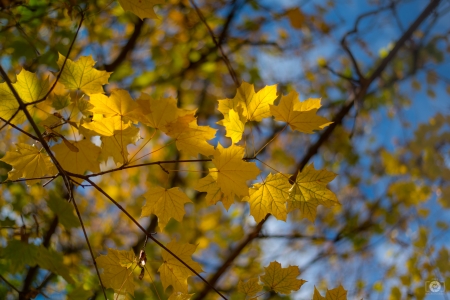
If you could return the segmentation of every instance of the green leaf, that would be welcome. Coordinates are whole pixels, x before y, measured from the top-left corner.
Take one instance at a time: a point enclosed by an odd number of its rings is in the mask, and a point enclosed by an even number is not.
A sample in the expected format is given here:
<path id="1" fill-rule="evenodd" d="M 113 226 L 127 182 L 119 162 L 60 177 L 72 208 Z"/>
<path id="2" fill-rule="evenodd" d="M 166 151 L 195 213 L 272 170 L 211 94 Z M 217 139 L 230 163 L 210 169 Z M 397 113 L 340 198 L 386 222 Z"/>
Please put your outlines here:
<path id="1" fill-rule="evenodd" d="M 3 251 L 3 258 L 10 262 L 11 270 L 10 268 L 11 273 L 15 273 L 22 270 L 25 265 L 31 266 L 35 266 L 37 261 L 38 255 L 38 246 L 31 244 L 26 243 L 18 240 L 11 240 Z"/>
<path id="2" fill-rule="evenodd" d="M 73 208 L 68 202 L 64 200 L 58 195 L 57 195 L 55 191 L 50 191 L 49 195 L 50 195 L 49 199 L 47 203 L 48 206 L 58 217 L 59 222 L 67 229 L 79 227 L 80 225 L 78 218 L 75 216 Z"/>

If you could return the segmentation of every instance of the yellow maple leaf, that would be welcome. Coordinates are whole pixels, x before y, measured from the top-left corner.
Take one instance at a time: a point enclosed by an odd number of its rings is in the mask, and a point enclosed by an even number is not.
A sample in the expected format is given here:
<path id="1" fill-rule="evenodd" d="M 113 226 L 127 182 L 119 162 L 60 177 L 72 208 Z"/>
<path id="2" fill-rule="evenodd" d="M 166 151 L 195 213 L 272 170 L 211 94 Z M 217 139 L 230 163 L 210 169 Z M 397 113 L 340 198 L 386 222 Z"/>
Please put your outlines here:
<path id="1" fill-rule="evenodd" d="M 206 141 L 214 138 L 217 130 L 212 128 L 208 126 L 197 126 L 197 119 L 187 124 L 186 122 L 176 121 L 168 124 L 166 129 L 170 128 L 170 131 L 166 130 L 167 134 L 176 140 L 176 145 L 178 150 L 183 151 L 193 157 L 197 157 L 199 153 L 208 156 L 215 154 L 215 148 L 210 144 Z M 191 115 L 178 117 L 180 118 L 189 120 Z"/>
<path id="2" fill-rule="evenodd" d="M 67 60 L 59 80 L 67 89 L 72 89 L 81 90 L 88 95 L 100 93 L 104 93 L 102 85 L 108 84 L 108 79 L 110 76 L 111 72 L 101 71 L 94 68 L 95 62 L 91 56 L 82 56 L 75 62 L 67 58 Z M 57 63 L 60 69 L 64 63 L 65 57 L 59 53 L 59 57 Z"/>
<path id="3" fill-rule="evenodd" d="M 126 251 L 113 249 L 109 248 L 107 255 L 100 255 L 96 260 L 98 267 L 103 270 L 101 277 L 103 285 L 107 288 L 113 288 L 116 292 L 120 291 L 120 294 L 127 292 L 134 295 L 134 282 L 132 274 L 133 269 L 131 268 L 134 263 L 135 265 L 135 256 L 133 250 Z"/>
<path id="4" fill-rule="evenodd" d="M 170 285 L 172 285 L 174 292 L 179 292 L 187 294 L 188 292 L 187 278 L 196 275 L 172 255 L 163 249 L 162 254 L 163 264 L 159 267 L 158 272 L 159 272 L 164 290 Z M 176 255 L 194 270 L 198 273 L 203 272 L 200 264 L 192 260 L 191 256 L 194 253 L 197 246 L 186 243 L 182 243 L 172 240 L 166 247 Z"/>
<path id="5" fill-rule="evenodd" d="M 172 217 L 179 222 L 181 222 L 185 213 L 184 204 L 192 202 L 187 196 L 187 195 L 176 187 L 175 188 L 167 189 L 158 186 L 149 188 L 147 192 L 144 195 L 147 201 L 142 210 L 141 217 L 145 217 L 154 214 L 158 217 L 160 231 L 162 231 Z"/>
<path id="6" fill-rule="evenodd" d="M 244 132 L 245 125 L 245 121 L 242 121 L 242 119 L 238 113 L 234 109 L 230 109 L 232 110 L 229 110 L 229 116 L 228 120 L 223 120 L 223 126 L 225 126 L 226 130 L 226 136 L 231 138 L 232 139 L 232 143 L 236 143 L 240 141 Z"/>
<path id="7" fill-rule="evenodd" d="M 285 294 L 289 294 L 293 291 L 297 291 L 307 281 L 300 279 L 296 279 L 300 274 L 300 269 L 296 266 L 290 266 L 286 268 L 282 268 L 280 263 L 275 261 L 270 263 L 268 267 L 265 267 L 265 274 L 260 277 L 261 282 L 266 286 L 272 290 L 278 293 Z"/>
<path id="8" fill-rule="evenodd" d="M 17 81 L 12 85 L 24 103 L 32 102 L 43 98 L 48 91 L 50 87 L 48 78 L 44 80 L 39 79 L 36 74 L 22 69 L 20 73 L 17 76 Z M 8 120 L 15 114 L 19 107 L 18 102 L 6 83 L 0 83 L 0 117 Z M 23 112 L 19 111 L 11 122 L 14 124 L 20 124 L 24 122 L 26 118 Z M 28 107 L 29 112 L 31 107 Z"/>
<path id="9" fill-rule="evenodd" d="M 191 294 L 177 292 L 173 292 L 168 299 L 169 300 L 190 300 L 194 294 L 195 293 Z"/>
<path id="10" fill-rule="evenodd" d="M 104 118 L 100 115 L 94 115 L 94 116 L 91 122 L 87 122 L 82 124 L 82 128 L 83 127 L 92 131 L 91 136 L 95 135 L 99 135 L 105 137 L 111 137 L 116 135 L 117 131 L 126 131 L 130 127 L 132 127 L 131 122 L 126 122 L 128 123 L 123 122 L 121 116 L 116 116 L 108 118 Z"/>
<path id="11" fill-rule="evenodd" d="M 261 121 L 262 119 L 270 116 L 270 105 L 274 102 L 277 97 L 277 85 L 273 85 L 271 86 L 266 86 L 251 97 L 246 97 L 247 119 L 250 121 Z"/>
<path id="12" fill-rule="evenodd" d="M 338 174 L 324 170 L 315 170 L 314 165 L 311 164 L 304 168 L 297 176 L 294 183 L 291 188 L 288 203 L 288 210 L 289 212 L 297 208 L 299 208 L 303 215 L 311 221 L 314 222 L 317 205 L 323 205 L 327 207 L 333 206 L 339 204 L 336 195 L 325 186 L 334 179 Z"/>
<path id="13" fill-rule="evenodd" d="M 30 72 L 23 69 L 17 76 L 17 81 L 13 85 L 15 89 L 18 93 L 22 100 L 26 103 L 35 101 L 41 99 L 49 91 L 50 85 L 48 78 L 44 80 L 40 80 L 35 73 Z"/>
<path id="14" fill-rule="evenodd" d="M 227 196 L 222 193 L 220 188 L 217 182 L 217 177 L 218 173 L 216 168 L 211 168 L 210 173 L 206 176 L 200 179 L 194 187 L 198 191 L 207 193 L 205 200 L 210 205 L 215 205 L 218 201 L 222 201 L 223 205 L 227 211 L 234 202 L 234 194 Z"/>
<path id="15" fill-rule="evenodd" d="M 329 290 L 328 289 L 325 297 L 321 296 L 321 295 L 318 290 L 314 286 L 314 291 L 313 300 L 347 300 L 347 291 L 340 285 L 339 287 Z"/>
<path id="16" fill-rule="evenodd" d="M 226 196 L 230 197 L 234 195 L 243 196 L 248 196 L 249 192 L 245 181 L 255 179 L 260 172 L 256 164 L 243 161 L 244 153 L 244 148 L 236 145 L 233 145 L 227 148 L 224 148 L 219 144 L 212 160 L 213 163 L 217 169 L 210 169 L 210 173 L 217 173 L 217 183 L 221 190 Z"/>
<path id="17" fill-rule="evenodd" d="M 55 153 L 56 158 L 64 170 L 68 171 L 72 173 L 83 175 L 85 171 L 100 172 L 98 158 L 101 151 L 101 148 L 95 145 L 88 139 L 85 139 L 77 142 L 75 141 L 67 141 L 80 150 L 77 152 L 73 152 L 65 143 L 61 143 L 54 146 L 50 149 Z"/>
<path id="18" fill-rule="evenodd" d="M 283 121 L 290 125 L 291 129 L 306 133 L 314 133 L 314 130 L 320 130 L 331 124 L 327 119 L 316 115 L 317 110 L 321 107 L 320 99 L 310 99 L 303 102 L 298 101 L 298 92 L 293 91 L 286 96 L 283 95 L 278 106 L 270 105 L 270 110 L 276 121 Z"/>
<path id="19" fill-rule="evenodd" d="M 10 165 L 14 168 L 8 172 L 8 180 L 16 180 L 20 178 L 38 178 L 47 175 L 53 175 L 57 173 L 49 157 L 40 151 L 34 146 L 18 142 L 16 151 L 7 151 L 5 156 L 0 160 Z M 39 180 L 28 180 L 26 184 L 30 185 L 39 182 Z"/>
<path id="20" fill-rule="evenodd" d="M 286 204 L 289 197 L 289 193 L 291 186 L 289 183 L 289 175 L 279 173 L 274 175 L 270 173 L 269 174 L 263 183 L 254 184 L 252 188 L 249 189 L 249 196 L 242 199 L 243 201 L 247 201 L 250 205 L 250 213 L 258 224 L 263 219 L 264 219 L 269 212 L 271 214 L 279 220 L 286 221 L 287 213 Z"/>
<path id="21" fill-rule="evenodd" d="M 148 18 L 153 19 L 158 18 L 153 9 L 154 6 L 159 4 L 163 4 L 165 0 L 118 0 L 120 4 L 125 11 L 130 11 L 136 15 L 141 19 Z"/>
<path id="22" fill-rule="evenodd" d="M 259 284 L 259 282 L 258 278 L 253 278 L 245 282 L 239 281 L 238 286 L 238 292 L 244 293 L 246 297 L 253 297 L 262 290 L 263 286 Z"/>
<path id="23" fill-rule="evenodd" d="M 140 136 L 139 132 L 140 132 L 139 128 L 134 126 L 130 126 L 124 130 L 114 131 L 114 136 L 102 136 L 101 139 L 102 142 L 101 147 L 102 151 L 100 155 L 100 161 L 106 161 L 111 156 L 116 164 L 123 164 L 128 161 L 128 154 L 127 145 L 134 144 L 139 140 Z"/>
<path id="24" fill-rule="evenodd" d="M 156 129 L 159 129 L 163 131 L 167 131 L 165 127 L 168 124 L 177 120 L 178 117 L 183 116 L 187 114 L 191 114 L 193 112 L 186 110 L 177 108 L 177 100 L 173 98 L 163 98 L 158 100 L 154 99 L 150 96 L 148 94 L 142 93 L 137 102 L 141 111 L 142 117 L 141 122 L 146 125 Z"/>
<path id="25" fill-rule="evenodd" d="M 127 90 L 116 89 L 111 91 L 111 95 L 109 97 L 103 94 L 95 94 L 90 96 L 90 103 L 94 106 L 89 110 L 96 114 L 101 114 L 105 117 L 121 116 L 124 122 L 128 122 L 130 119 L 133 123 L 137 123 L 140 119 L 140 115 L 137 103 L 132 99 Z"/>

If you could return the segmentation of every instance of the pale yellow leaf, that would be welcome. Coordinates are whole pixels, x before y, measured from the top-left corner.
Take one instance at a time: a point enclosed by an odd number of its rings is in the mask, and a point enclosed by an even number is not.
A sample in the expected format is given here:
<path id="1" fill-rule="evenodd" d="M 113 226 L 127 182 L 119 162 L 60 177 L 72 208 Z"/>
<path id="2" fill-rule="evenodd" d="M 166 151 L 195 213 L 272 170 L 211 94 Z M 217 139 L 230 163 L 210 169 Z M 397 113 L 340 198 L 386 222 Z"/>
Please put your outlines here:
<path id="1" fill-rule="evenodd" d="M 105 137 L 111 137 L 117 134 L 117 131 L 126 131 L 130 127 L 132 127 L 131 122 L 124 123 L 120 116 L 116 116 L 108 118 L 103 118 L 99 115 L 94 115 L 94 119 L 90 122 L 84 123 L 81 126 L 92 131 L 91 135 L 99 135 Z"/>
<path id="2" fill-rule="evenodd" d="M 337 174 L 324 170 L 315 170 L 314 165 L 312 164 L 306 167 L 300 172 L 299 172 L 293 185 L 290 191 L 290 196 L 288 204 L 288 210 L 289 212 L 297 208 L 299 208 L 302 213 L 306 217 L 313 222 L 315 218 L 317 205 L 323 205 L 327 207 L 333 206 L 339 204 L 336 195 L 325 186 L 337 176 Z"/>
<path id="3" fill-rule="evenodd" d="M 18 142 L 16 151 L 7 151 L 5 156 L 0 160 L 12 166 L 13 168 L 8 174 L 8 180 L 16 180 L 20 178 L 35 178 L 42 177 L 46 175 L 54 175 L 54 171 L 53 164 L 48 156 L 42 150 L 42 152 L 34 146 Z M 39 180 L 28 180 L 26 184 L 30 185 L 39 182 Z"/>
<path id="4" fill-rule="evenodd" d="M 101 255 L 95 259 L 100 270 L 103 269 L 101 276 L 102 281 L 105 287 L 114 289 L 117 293 L 120 289 L 120 294 L 127 292 L 134 295 L 134 281 L 132 273 L 133 269 L 132 266 L 135 262 L 135 256 L 133 250 L 126 251 L 118 250 L 109 248 L 107 255 Z"/>
<path id="5" fill-rule="evenodd" d="M 158 187 L 150 187 L 144 195 L 147 200 L 146 204 L 142 209 L 141 217 L 145 217 L 154 214 L 158 217 L 158 224 L 161 231 L 162 231 L 172 217 L 179 222 L 181 222 L 185 213 L 184 204 L 192 202 L 187 196 L 187 195 L 176 187 L 175 188 L 167 189 L 158 186 Z"/>
<path id="6" fill-rule="evenodd" d="M 289 183 L 289 175 L 279 173 L 274 175 L 270 173 L 269 174 L 263 183 L 254 184 L 253 187 L 249 189 L 249 196 L 242 199 L 250 203 L 250 213 L 254 218 L 257 223 L 258 223 L 270 213 L 279 220 L 286 221 L 287 213 L 286 204 L 289 197 L 289 193 L 291 186 Z"/>
<path id="7" fill-rule="evenodd" d="M 213 205 L 220 201 L 222 202 L 227 211 L 233 203 L 235 198 L 234 194 L 227 196 L 223 194 L 217 182 L 217 177 L 218 173 L 216 168 L 211 168 L 209 174 L 205 177 L 200 179 L 194 187 L 197 191 L 206 192 L 207 194 L 205 200 L 209 205 Z"/>
<path id="8" fill-rule="evenodd" d="M 212 160 L 217 170 L 210 169 L 210 172 L 217 172 L 217 183 L 223 193 L 227 196 L 235 195 L 242 196 L 248 196 L 249 193 L 246 181 L 254 179 L 260 172 L 255 163 L 251 163 L 241 160 L 244 156 L 245 149 L 239 146 L 233 145 L 227 148 L 224 148 L 219 144 Z"/>
<path id="9" fill-rule="evenodd" d="M 111 72 L 101 71 L 94 68 L 95 62 L 92 58 L 92 56 L 82 56 L 75 62 L 67 58 L 67 60 L 59 80 L 67 89 L 81 90 L 88 95 L 100 93 L 104 92 L 102 86 L 108 83 Z M 65 57 L 59 53 L 59 57 L 57 63 L 61 70 Z"/>
<path id="10" fill-rule="evenodd" d="M 30 72 L 23 69 L 17 76 L 17 81 L 13 85 L 15 89 L 18 93 L 22 100 L 26 103 L 35 101 L 43 98 L 50 88 L 50 84 L 48 78 L 44 80 L 40 80 L 35 73 Z"/>
<path id="11" fill-rule="evenodd" d="M 167 134 L 176 140 L 176 145 L 178 150 L 183 151 L 192 157 L 197 157 L 199 153 L 208 156 L 213 155 L 215 151 L 214 147 L 206 141 L 214 138 L 217 130 L 212 128 L 208 126 L 198 126 L 196 119 L 188 124 L 188 128 L 186 125 L 187 124 L 178 122 L 176 124 L 179 126 L 174 126 L 174 123 L 170 123 L 171 132 L 168 131 Z"/>
<path id="12" fill-rule="evenodd" d="M 314 130 L 320 130 L 331 124 L 327 119 L 316 115 L 317 110 L 321 107 L 320 99 L 310 99 L 303 102 L 298 102 L 298 93 L 293 91 L 286 96 L 283 95 L 278 106 L 270 105 L 270 110 L 276 121 L 283 121 L 290 125 L 291 129 L 306 133 L 314 133 Z"/>
<path id="13" fill-rule="evenodd" d="M 109 97 L 103 94 L 95 94 L 90 96 L 90 102 L 93 106 L 91 109 L 92 113 L 101 114 L 105 117 L 121 116 L 123 121 L 127 123 L 130 119 L 133 123 L 137 123 L 140 119 L 139 109 L 138 104 L 134 101 L 126 90 L 119 89 L 111 90 L 111 94 Z"/>
<path id="14" fill-rule="evenodd" d="M 277 97 L 277 85 L 273 85 L 271 86 L 266 86 L 251 97 L 246 98 L 247 118 L 250 121 L 260 121 L 264 118 L 271 116 L 270 109 L 270 105 L 274 102 Z"/>
<path id="15" fill-rule="evenodd" d="M 190 294 L 178 292 L 173 292 L 168 299 L 169 300 L 190 300 L 194 294 Z"/>
<path id="16" fill-rule="evenodd" d="M 159 272 L 164 290 L 170 285 L 172 285 L 174 292 L 179 292 L 187 294 L 188 292 L 187 278 L 195 275 L 194 273 L 167 251 L 163 250 L 162 253 L 163 264 L 159 267 L 158 272 Z M 196 246 L 187 243 L 183 243 L 172 241 L 166 247 L 198 273 L 203 272 L 200 264 L 192 260 L 191 256 L 195 252 Z"/>
<path id="17" fill-rule="evenodd" d="M 231 138 L 232 139 L 232 143 L 236 143 L 240 141 L 244 132 L 245 122 L 242 121 L 241 118 L 238 113 L 234 109 L 230 109 L 232 110 L 229 110 L 229 119 L 223 121 L 223 126 L 225 126 L 226 130 L 226 136 Z"/>
<path id="18" fill-rule="evenodd" d="M 79 149 L 79 152 L 73 152 L 63 143 L 57 144 L 50 149 L 55 153 L 56 158 L 64 170 L 68 171 L 72 173 L 83 175 L 87 171 L 96 172 L 100 171 L 98 158 L 101 151 L 101 148 L 95 145 L 88 139 L 86 139 L 79 141 L 70 141 L 73 145 Z"/>

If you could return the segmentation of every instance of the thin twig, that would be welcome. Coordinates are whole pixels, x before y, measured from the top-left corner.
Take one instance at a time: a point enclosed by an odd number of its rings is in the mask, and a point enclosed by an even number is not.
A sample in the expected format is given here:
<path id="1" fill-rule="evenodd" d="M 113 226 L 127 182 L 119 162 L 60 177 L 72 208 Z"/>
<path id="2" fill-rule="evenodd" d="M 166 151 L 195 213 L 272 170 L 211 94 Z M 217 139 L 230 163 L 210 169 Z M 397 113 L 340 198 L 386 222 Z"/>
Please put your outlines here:
<path id="1" fill-rule="evenodd" d="M 18 113 L 19 113 L 20 109 L 18 108 L 12 116 L 7 120 L 4 120 L 2 117 L 2 121 L 3 121 L 6 123 L 4 124 L 0 127 L 0 131 L 8 125 L 12 124 L 10 122 L 15 118 Z"/>
<path id="2" fill-rule="evenodd" d="M 219 50 L 231 76 L 237 88 L 239 88 L 240 84 L 237 75 L 232 66 L 227 56 L 224 52 L 221 43 L 218 42 L 212 30 L 208 24 L 203 14 L 199 8 L 197 6 L 193 0 L 190 0 L 190 2 L 195 9 L 198 15 L 201 20 L 205 25 L 214 43 L 217 47 Z"/>
<path id="3" fill-rule="evenodd" d="M 0 274 L 0 278 L 8 285 L 14 290 L 18 293 L 20 294 L 20 291 L 5 278 L 1 275 Z"/>
<path id="4" fill-rule="evenodd" d="M 37 140 L 39 139 L 35 136 L 27 132 L 19 127 L 0 117 L 0 120 L 4 122 L 8 125 L 9 125 L 22 133 L 26 135 L 35 140 Z"/>
<path id="5" fill-rule="evenodd" d="M 98 191 L 106 197 L 122 211 L 133 223 L 153 241 L 159 246 L 170 254 L 185 266 L 205 283 L 219 295 L 226 300 L 228 299 L 224 296 L 196 271 L 181 259 L 174 253 L 160 242 L 160 241 L 153 237 L 151 233 L 148 233 L 142 225 L 138 222 L 117 202 L 102 189 L 86 176 L 79 175 L 75 174 L 75 177 L 83 179 L 87 181 Z"/>
<path id="6" fill-rule="evenodd" d="M 106 300 L 107 300 L 107 298 L 105 288 L 102 282 L 101 278 L 97 265 L 87 234 L 82 220 L 81 215 L 79 211 L 76 203 L 75 198 L 73 198 L 71 199 L 74 206 L 79 220 L 81 225 L 86 242 L 88 246 L 93 263 L 97 273 L 100 284 L 102 288 L 103 293 Z"/>

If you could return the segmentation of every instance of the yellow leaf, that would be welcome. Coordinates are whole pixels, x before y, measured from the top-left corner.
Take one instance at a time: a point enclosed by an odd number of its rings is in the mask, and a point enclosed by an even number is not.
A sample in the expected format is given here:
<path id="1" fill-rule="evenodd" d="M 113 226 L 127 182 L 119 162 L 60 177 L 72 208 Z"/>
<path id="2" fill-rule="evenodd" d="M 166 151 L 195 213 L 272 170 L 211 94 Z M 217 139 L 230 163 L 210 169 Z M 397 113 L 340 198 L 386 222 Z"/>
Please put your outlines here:
<path id="1" fill-rule="evenodd" d="M 184 114 L 180 113 L 185 111 L 177 107 L 177 100 L 173 98 L 165 98 L 158 100 L 154 99 L 147 94 L 143 93 L 137 101 L 142 114 L 142 118 L 141 122 L 146 125 L 156 129 L 160 129 L 164 131 L 167 124 L 173 122 L 180 116 Z"/>
<path id="2" fill-rule="evenodd" d="M 259 282 L 258 278 L 253 278 L 245 282 L 239 281 L 238 286 L 238 292 L 244 293 L 246 297 L 252 297 L 254 296 L 261 291 L 263 287 L 259 283 Z"/>
<path id="3" fill-rule="evenodd" d="M 32 102 L 41 99 L 48 91 L 50 87 L 48 79 L 42 80 L 39 79 L 36 74 L 22 69 L 20 73 L 18 74 L 16 83 L 13 83 L 14 88 L 17 92 L 24 103 Z M 9 120 L 19 108 L 18 102 L 6 83 L 0 83 L 0 117 Z M 12 121 L 13 124 L 21 124 L 27 119 L 21 110 Z M 27 108 L 30 112 L 30 107 Z"/>
<path id="4" fill-rule="evenodd" d="M 34 146 L 18 142 L 16 151 L 8 151 L 4 157 L 0 159 L 2 161 L 8 164 L 12 165 L 13 169 L 8 174 L 8 180 L 16 180 L 20 178 L 35 178 L 42 177 L 46 175 L 54 175 L 55 173 L 53 164 L 48 156 L 42 153 Z M 31 180 L 27 181 L 28 186 L 38 182 L 39 180 Z"/>
<path id="5" fill-rule="evenodd" d="M 159 225 L 160 230 L 162 231 L 172 217 L 179 222 L 181 222 L 185 213 L 184 204 L 192 202 L 187 196 L 187 195 L 176 187 L 175 188 L 167 189 L 158 186 L 150 188 L 148 190 L 144 195 L 147 200 L 146 204 L 142 209 L 141 217 L 145 217 L 154 214 L 158 217 Z"/>
<path id="6" fill-rule="evenodd" d="M 321 295 L 317 289 L 316 288 L 315 286 L 314 289 L 313 300 L 325 300 L 325 297 L 321 296 Z"/>
<path id="7" fill-rule="evenodd" d="M 79 149 L 79 152 L 73 152 L 63 143 L 58 144 L 52 147 L 51 149 L 55 154 L 58 161 L 61 165 L 63 169 L 72 173 L 83 175 L 85 171 L 100 172 L 98 158 L 101 151 L 101 148 L 95 145 L 88 139 L 85 139 L 78 142 L 74 141 L 70 141 L 75 147 Z"/>
<path id="8" fill-rule="evenodd" d="M 17 82 L 13 84 L 15 88 L 22 100 L 26 103 L 35 101 L 41 99 L 49 90 L 50 86 L 48 78 L 44 80 L 40 80 L 35 73 L 30 72 L 23 69 L 17 76 Z"/>
<path id="9" fill-rule="evenodd" d="M 272 290 L 278 293 L 285 294 L 289 294 L 293 291 L 297 291 L 307 281 L 300 279 L 296 279 L 300 274 L 299 268 L 296 266 L 290 266 L 286 268 L 282 268 L 280 263 L 275 261 L 270 263 L 269 267 L 265 267 L 265 274 L 260 277 L 261 282 L 266 286 Z"/>
<path id="10" fill-rule="evenodd" d="M 90 109 L 93 113 L 101 114 L 105 117 L 121 116 L 123 121 L 127 122 L 130 120 L 136 124 L 139 120 L 139 112 L 137 103 L 132 99 L 128 92 L 128 91 L 120 89 L 114 89 L 109 97 L 103 94 L 95 94 L 90 96 L 90 102 L 94 107 Z"/>
<path id="11" fill-rule="evenodd" d="M 154 6 L 159 4 L 163 4 L 165 0 L 118 0 L 120 4 L 125 11 L 130 11 L 136 15 L 141 19 L 147 18 L 154 19 L 158 18 L 153 9 Z"/>
<path id="12" fill-rule="evenodd" d="M 231 138 L 232 139 L 232 143 L 236 143 L 240 141 L 244 132 L 245 121 L 244 123 L 241 119 L 241 118 L 237 112 L 233 109 L 232 109 L 230 110 L 229 111 L 229 120 L 224 120 L 223 122 L 223 126 L 225 126 L 226 130 L 226 136 Z"/>
<path id="13" fill-rule="evenodd" d="M 331 290 L 327 290 L 326 297 L 325 295 L 325 300 L 347 300 L 347 291 L 345 291 L 341 284 L 340 286 Z"/>
<path id="14" fill-rule="evenodd" d="M 288 212 L 293 210 L 299 208 L 303 215 L 311 221 L 314 222 L 317 205 L 323 205 L 329 207 L 339 204 L 336 195 L 325 186 L 337 176 L 337 174 L 324 170 L 315 170 L 314 165 L 312 164 L 303 169 L 302 172 L 299 172 L 293 185 L 290 191 L 290 196 L 288 204 Z"/>
<path id="15" fill-rule="evenodd" d="M 249 197 L 246 197 L 242 200 L 250 203 L 250 213 L 258 224 L 263 219 L 264 219 L 269 212 L 271 214 L 279 220 L 286 221 L 287 214 L 286 205 L 289 195 L 289 191 L 291 187 L 289 183 L 289 175 L 279 173 L 274 175 L 270 173 L 269 174 L 264 182 L 255 184 L 249 190 Z"/>
<path id="16" fill-rule="evenodd" d="M 270 105 L 270 110 L 276 121 L 283 121 L 289 124 L 292 130 L 295 130 L 306 133 L 314 133 L 314 130 L 322 129 L 332 123 L 325 118 L 315 115 L 319 107 L 320 109 L 320 99 L 310 99 L 303 102 L 298 102 L 298 93 L 293 91 L 286 96 L 282 96 L 278 106 Z"/>
<path id="17" fill-rule="evenodd" d="M 277 85 L 270 86 L 266 86 L 251 97 L 246 98 L 247 116 L 248 121 L 260 121 L 264 118 L 271 116 L 270 109 L 270 105 L 274 102 L 277 97 Z"/>
<path id="18" fill-rule="evenodd" d="M 103 283 L 106 288 L 113 288 L 117 293 L 120 289 L 120 294 L 127 292 L 134 295 L 134 282 L 132 274 L 133 269 L 131 267 L 135 262 L 135 256 L 133 250 L 126 251 L 111 249 L 111 247 L 108 251 L 107 255 L 100 255 L 96 260 L 98 267 L 103 270 L 101 277 Z"/>
<path id="19" fill-rule="evenodd" d="M 186 128 L 186 123 L 178 122 L 177 125 L 179 126 L 174 126 L 174 124 L 170 122 L 172 131 L 166 133 L 170 136 L 176 140 L 176 145 L 178 150 L 185 152 L 192 157 L 197 157 L 199 153 L 208 156 L 213 155 L 215 151 L 214 147 L 206 141 L 214 138 L 217 130 L 212 128 L 208 126 L 198 126 L 196 120 L 193 120 Z"/>
<path id="20" fill-rule="evenodd" d="M 88 95 L 100 93 L 104 93 L 102 85 L 108 84 L 108 79 L 110 76 L 111 72 L 101 71 L 94 68 L 95 62 L 92 58 L 92 56 L 82 56 L 75 62 L 67 58 L 67 60 L 59 80 L 67 89 L 74 89 L 81 90 Z M 57 63 L 61 70 L 65 57 L 59 53 L 59 58 Z"/>
<path id="21" fill-rule="evenodd" d="M 226 196 L 230 197 L 233 195 L 244 196 L 248 196 L 249 192 L 245 181 L 255 179 L 260 172 L 256 164 L 243 161 L 242 159 L 244 155 L 244 148 L 239 146 L 233 145 L 225 149 L 219 143 L 216 152 L 212 161 L 217 170 L 210 169 L 210 173 L 217 173 L 217 183 L 221 190 Z"/>
<path id="22" fill-rule="evenodd" d="M 227 211 L 234 202 L 234 194 L 230 196 L 226 196 L 222 193 L 220 188 L 217 182 L 217 177 L 218 173 L 216 168 L 211 168 L 209 174 L 205 177 L 200 179 L 194 187 L 197 191 L 203 192 L 207 193 L 205 200 L 210 205 L 215 205 L 218 201 L 222 201 L 222 202 Z"/>
<path id="23" fill-rule="evenodd" d="M 18 102 L 6 83 L 0 83 L 0 117 L 8 121 L 14 114 L 18 110 L 19 106 Z M 15 124 L 19 124 L 25 121 L 26 119 L 22 111 L 20 111 L 13 120 Z"/>
<path id="24" fill-rule="evenodd" d="M 83 123 L 82 126 L 83 127 L 90 130 L 94 132 L 92 135 L 99 135 L 105 137 L 111 137 L 117 134 L 118 131 L 125 131 L 132 126 L 130 122 L 124 123 L 120 116 L 116 116 L 108 118 L 104 118 L 99 115 L 95 115 L 92 121 L 87 123 Z"/>
<path id="25" fill-rule="evenodd" d="M 174 292 L 188 293 L 187 278 L 195 275 L 195 274 L 168 252 L 163 249 L 162 254 L 163 264 L 159 267 L 158 272 L 159 272 L 164 290 L 170 285 L 172 285 Z M 200 264 L 192 260 L 191 255 L 195 252 L 196 246 L 186 243 L 180 243 L 172 240 L 167 246 L 168 249 L 198 273 L 203 272 Z"/>
<path id="26" fill-rule="evenodd" d="M 127 150 L 127 145 L 134 144 L 139 140 L 140 136 L 139 132 L 140 132 L 139 128 L 134 126 L 130 126 L 124 130 L 114 131 L 114 136 L 102 136 L 101 139 L 102 142 L 101 147 L 102 151 L 100 155 L 100 161 L 107 161 L 108 157 L 112 157 L 116 164 L 124 164 L 128 159 L 129 154 Z"/>
<path id="27" fill-rule="evenodd" d="M 193 294 L 189 294 L 177 292 L 173 292 L 168 299 L 169 300 L 190 300 L 194 293 Z"/>

